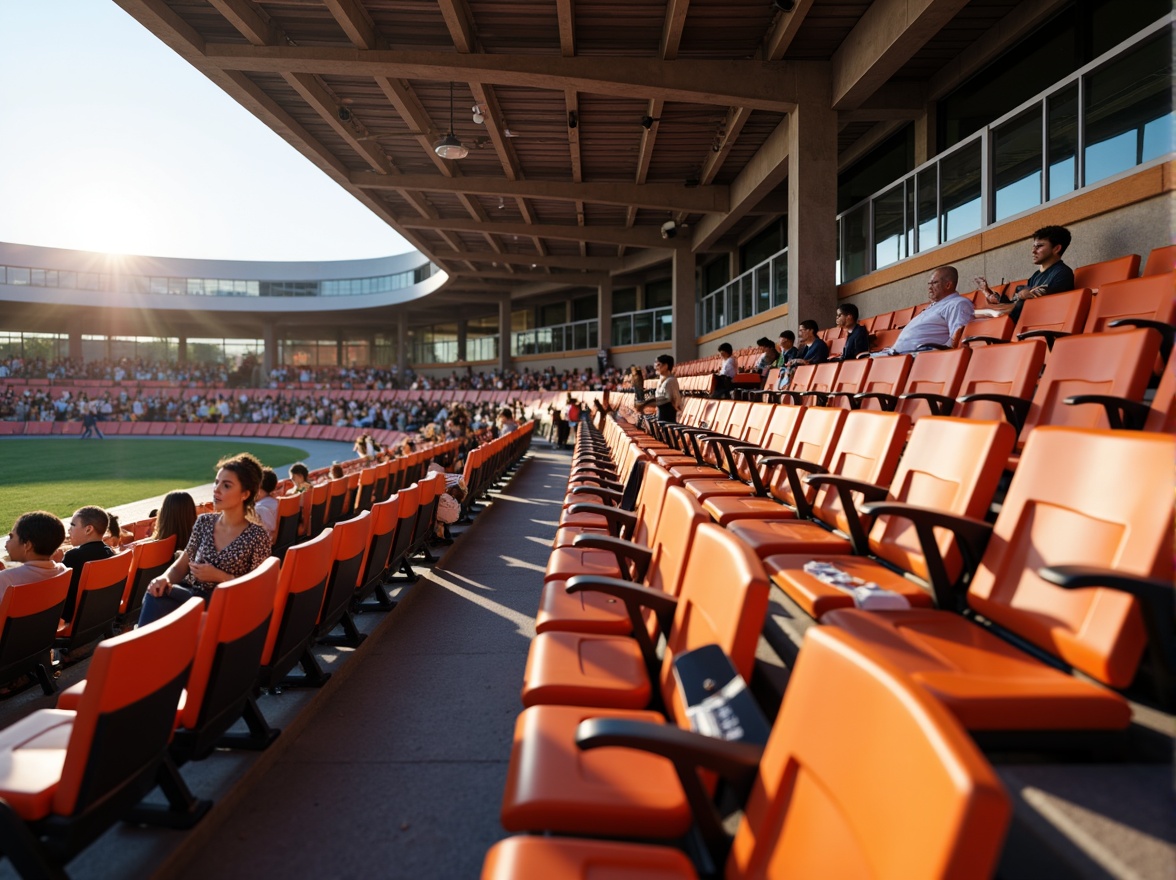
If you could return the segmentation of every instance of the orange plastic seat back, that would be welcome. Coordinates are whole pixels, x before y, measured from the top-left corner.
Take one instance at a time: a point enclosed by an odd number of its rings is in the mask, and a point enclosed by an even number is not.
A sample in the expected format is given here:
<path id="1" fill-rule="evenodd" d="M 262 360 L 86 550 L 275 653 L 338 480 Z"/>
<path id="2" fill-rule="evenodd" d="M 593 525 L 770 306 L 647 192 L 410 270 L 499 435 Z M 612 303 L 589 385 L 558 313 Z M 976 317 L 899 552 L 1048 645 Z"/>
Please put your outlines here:
<path id="1" fill-rule="evenodd" d="M 878 331 L 890 329 L 893 318 L 893 312 L 887 312 L 875 315 L 868 319 L 869 325 L 867 329 L 871 334 Z"/>
<path id="2" fill-rule="evenodd" d="M 1022 441 L 1039 425 L 1103 428 L 1110 427 L 1103 408 L 1098 406 L 1068 406 L 1063 401 L 1072 395 L 1089 394 L 1104 394 L 1140 401 L 1147 386 L 1160 347 L 1160 336 L 1155 330 L 1141 328 L 1119 332 L 1081 335 L 1061 338 L 1056 341 L 1044 373 L 1039 382 L 1021 434 Z"/>
<path id="3" fill-rule="evenodd" d="M 877 393 L 895 395 L 902 393 L 913 360 L 910 355 L 903 354 L 886 357 L 874 358 L 868 374 L 861 389 L 861 393 Z M 877 399 L 868 399 L 861 402 L 861 409 L 870 410 L 880 410 L 884 408 Z"/>
<path id="4" fill-rule="evenodd" d="M 895 310 L 892 314 L 890 329 L 900 330 L 909 324 L 915 313 L 915 306 Z"/>
<path id="5" fill-rule="evenodd" d="M 1037 330 L 1053 330 L 1071 334 L 1080 333 L 1085 324 L 1089 310 L 1092 296 L 1089 288 L 1079 288 L 1071 291 L 1056 293 L 1032 299 L 1026 300 L 1015 330 L 1016 334 Z"/>
<path id="6" fill-rule="evenodd" d="M 104 632 L 117 615 L 124 595 L 132 557 L 132 550 L 124 550 L 108 558 L 86 562 L 78 583 L 73 619 L 58 633 L 59 637 L 73 639 L 78 644 L 82 644 Z"/>
<path id="7" fill-rule="evenodd" d="M 328 525 L 334 525 L 343 515 L 346 504 L 346 497 L 348 489 L 348 477 L 333 478 L 327 483 L 328 495 L 326 521 Z"/>
<path id="8" fill-rule="evenodd" d="M 791 381 L 788 387 L 789 391 L 807 391 L 810 387 L 816 371 L 817 365 L 809 364 L 802 364 L 793 369 Z"/>
<path id="9" fill-rule="evenodd" d="M 673 658 L 679 654 L 705 645 L 719 644 L 746 681 L 750 681 L 756 648 L 766 615 L 769 595 L 769 581 L 761 563 L 747 545 L 720 527 L 711 523 L 697 524 L 685 564 L 672 627 L 667 639 L 660 676 L 660 685 L 665 704 L 682 727 L 689 727 L 673 673 Z"/>
<path id="10" fill-rule="evenodd" d="M 774 408 L 772 404 L 764 402 L 753 402 L 748 415 L 743 432 L 740 438 L 749 445 L 761 445 L 765 432 L 772 415 Z"/>
<path id="11" fill-rule="evenodd" d="M 1007 422 L 985 421 L 945 417 L 925 417 L 915 424 L 891 484 L 888 499 L 982 520 L 990 504 L 1014 441 L 1014 430 Z M 879 516 L 869 532 L 870 551 L 879 557 L 922 578 L 928 578 L 928 571 L 914 527 L 909 521 L 897 517 Z M 949 577 L 954 579 L 961 571 L 962 559 L 949 532 L 939 530 L 938 545 Z"/>
<path id="12" fill-rule="evenodd" d="M 130 566 L 126 581 L 126 585 L 119 609 L 120 614 L 132 613 L 138 610 L 151 580 L 163 574 L 173 561 L 175 554 L 176 535 L 172 535 L 166 538 L 154 541 L 146 541 L 133 545 Z"/>
<path id="13" fill-rule="evenodd" d="M 298 536 L 298 531 L 302 516 L 302 497 L 295 495 L 278 499 L 278 518 L 275 532 L 274 545 L 275 550 L 282 550 L 295 542 Z"/>
<path id="14" fill-rule="evenodd" d="M 968 323 L 961 334 L 961 344 L 970 347 L 984 347 L 988 343 L 979 341 L 973 342 L 967 342 L 972 337 L 982 337 L 993 338 L 1008 342 L 1013 338 L 1014 324 L 1009 315 L 1002 315 L 995 317 L 977 318 Z"/>
<path id="15" fill-rule="evenodd" d="M 1101 588 L 1065 590 L 1046 583 L 1037 576 L 1039 567 L 1064 564 L 1112 568 L 1125 573 L 1171 580 L 1173 510 L 1170 474 L 1176 454 L 1176 437 L 1145 432 L 1097 431 L 1042 427 L 1030 435 L 981 564 L 969 591 L 969 606 L 1096 679 L 1114 687 L 1126 687 L 1133 678 L 1147 638 L 1135 599 L 1124 593 Z"/>
<path id="16" fill-rule="evenodd" d="M 862 391 L 874 359 L 870 358 L 861 358 L 842 362 L 831 387 L 829 391 L 843 393 L 843 396 L 835 397 L 829 401 L 829 405 L 844 408 L 851 408 L 851 400 L 848 395 Z"/>
<path id="17" fill-rule="evenodd" d="M 280 576 L 277 581 L 270 608 L 273 616 L 267 630 L 262 657 L 265 666 L 277 666 L 282 657 L 295 650 L 300 651 L 318 619 L 332 562 L 333 532 L 328 529 L 315 538 L 292 547 L 287 552 L 281 564 Z"/>
<path id="18" fill-rule="evenodd" d="M 1074 282 L 1076 287 L 1084 287 L 1099 291 L 1104 284 L 1122 281 L 1136 277 L 1139 273 L 1141 259 L 1138 255 L 1132 254 L 1123 257 L 1079 267 L 1074 270 Z"/>
<path id="19" fill-rule="evenodd" d="M 1144 429 L 1148 431 L 1155 431 L 1176 434 L 1176 363 L 1169 363 L 1165 368 L 1158 387 L 1151 403 L 1151 409 L 1145 424 Z"/>
<path id="20" fill-rule="evenodd" d="M 973 349 L 964 375 L 958 389 L 958 397 L 982 393 L 1006 395 L 1026 399 L 1031 398 L 1045 360 L 1046 344 L 1043 339 L 1030 339 L 1005 345 L 981 346 Z M 1004 418 L 1002 407 L 994 402 L 976 401 L 957 405 L 952 414 L 961 417 L 986 420 L 1000 420 Z"/>
<path id="21" fill-rule="evenodd" d="M 319 533 L 326 524 L 326 520 L 329 497 L 329 483 L 314 484 L 310 489 L 303 493 L 303 497 L 308 499 L 308 504 L 304 501 L 304 511 L 308 511 L 308 534 L 315 535 Z"/>
<path id="22" fill-rule="evenodd" d="M 355 517 L 341 522 L 333 526 L 332 561 L 327 586 L 318 619 L 320 626 L 334 625 L 346 610 L 359 584 L 365 561 L 372 529 L 372 518 L 370 512 L 364 511 Z"/>
<path id="23" fill-rule="evenodd" d="M 358 475 L 358 491 L 356 497 L 356 509 L 368 510 L 372 507 L 379 470 L 379 466 L 373 465 L 361 470 Z"/>
<path id="24" fill-rule="evenodd" d="M 870 341 L 870 351 L 877 351 L 893 347 L 901 332 L 899 328 L 881 328 L 876 330 L 871 334 Z"/>
<path id="25" fill-rule="evenodd" d="M 373 505 L 371 509 L 371 531 L 366 559 L 360 584 L 368 584 L 375 578 L 382 575 L 389 561 L 397 527 L 400 500 L 397 494 L 387 500 Z"/>
<path id="26" fill-rule="evenodd" d="M 725 870 L 727 880 L 800 877 L 952 878 L 956 880 L 985 880 L 993 875 L 1011 815 L 1011 805 L 994 771 L 956 719 L 930 695 L 893 666 L 871 654 L 870 646 L 833 627 L 812 627 L 807 634 L 767 744 Z M 854 718 L 870 718 L 867 737 Z"/>
<path id="27" fill-rule="evenodd" d="M 692 547 L 696 525 L 709 521 L 709 517 L 691 493 L 679 486 L 669 486 L 667 490 L 658 524 L 658 528 L 651 541 L 652 556 L 645 580 L 645 585 L 674 596 L 680 593 L 682 574 Z"/>
<path id="28" fill-rule="evenodd" d="M 732 437 L 742 438 L 746 428 L 747 421 L 750 416 L 752 405 L 751 401 L 733 401 L 727 423 L 721 432 Z"/>
<path id="29" fill-rule="evenodd" d="M 838 358 L 842 355 L 848 336 L 839 334 L 833 338 L 827 340 L 830 358 Z"/>
<path id="30" fill-rule="evenodd" d="M 632 534 L 625 537 L 644 546 L 650 546 L 659 526 L 660 518 L 667 496 L 669 487 L 681 484 L 681 480 L 656 463 L 648 462 L 645 467 L 634 510 L 637 521 Z"/>
<path id="31" fill-rule="evenodd" d="M 807 407 L 801 421 L 788 456 L 816 463 L 824 467 L 828 466 L 848 412 L 838 408 Z M 784 468 L 776 468 L 768 486 L 770 493 L 785 504 L 792 505 L 796 502 Z M 807 489 L 806 494 L 811 499 L 812 491 Z"/>
<path id="32" fill-rule="evenodd" d="M 1145 276 L 1170 273 L 1176 269 L 1176 245 L 1169 245 L 1155 248 L 1150 252 L 1142 273 Z"/>
<path id="33" fill-rule="evenodd" d="M 1095 298 L 1085 326 L 1085 333 L 1099 332 L 1108 329 L 1107 325 L 1116 320 L 1126 318 L 1140 318 L 1176 324 L 1176 273 L 1168 272 L 1104 285 Z"/>
<path id="34" fill-rule="evenodd" d="M 190 730 L 199 730 L 206 725 L 221 723 L 226 727 L 239 715 L 243 702 L 251 693 L 259 672 L 279 579 L 279 561 L 271 556 L 251 573 L 219 585 L 213 590 L 205 613 L 191 675 L 187 685 L 187 695 L 181 721 L 182 726 Z"/>
<path id="35" fill-rule="evenodd" d="M 834 385 L 840 365 L 838 361 L 827 361 L 817 365 L 808 387 L 808 391 L 819 392 L 828 392 L 834 390 Z"/>
<path id="36" fill-rule="evenodd" d="M 903 394 L 926 393 L 956 398 L 972 352 L 968 347 L 960 349 L 923 352 L 916 357 L 905 382 Z M 905 413 L 913 420 L 931 414 L 927 401 L 916 400 L 899 400 L 897 411 Z"/>
<path id="37" fill-rule="evenodd" d="M 90 807 L 151 766 L 165 754 L 174 726 L 176 709 L 193 661 L 202 620 L 203 602 L 194 597 L 176 611 L 155 622 L 104 641 L 95 648 L 87 669 L 85 690 L 80 699 L 59 781 L 53 799 L 53 812 L 67 817 Z"/>
<path id="38" fill-rule="evenodd" d="M 875 485 L 887 486 L 893 477 L 911 424 L 910 418 L 903 413 L 854 411 L 848 413 L 829 464 L 829 472 Z M 848 527 L 845 511 L 838 492 L 831 486 L 821 486 L 814 495 L 813 514 L 824 522 L 847 533 Z"/>
<path id="39" fill-rule="evenodd" d="M 7 587 L 0 601 L 0 682 L 7 682 L 29 670 L 35 663 L 39 663 L 53 645 L 72 577 L 72 570 L 68 569 L 62 573 L 40 581 Z"/>

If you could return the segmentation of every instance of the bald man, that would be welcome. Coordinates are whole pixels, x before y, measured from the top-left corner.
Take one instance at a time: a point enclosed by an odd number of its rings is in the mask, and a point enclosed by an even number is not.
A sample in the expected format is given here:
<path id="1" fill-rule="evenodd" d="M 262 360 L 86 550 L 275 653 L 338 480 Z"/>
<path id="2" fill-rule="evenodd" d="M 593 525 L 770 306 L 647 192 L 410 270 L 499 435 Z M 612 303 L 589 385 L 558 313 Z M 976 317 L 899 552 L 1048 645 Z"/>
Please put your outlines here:
<path id="1" fill-rule="evenodd" d="M 893 347 L 876 353 L 882 355 L 914 352 L 926 345 L 937 346 L 958 347 L 963 329 L 973 318 L 974 306 L 970 299 L 960 296 L 957 289 L 958 281 L 958 272 L 954 266 L 943 266 L 934 270 L 927 283 L 930 306 L 914 317 L 908 325 L 902 329 Z"/>

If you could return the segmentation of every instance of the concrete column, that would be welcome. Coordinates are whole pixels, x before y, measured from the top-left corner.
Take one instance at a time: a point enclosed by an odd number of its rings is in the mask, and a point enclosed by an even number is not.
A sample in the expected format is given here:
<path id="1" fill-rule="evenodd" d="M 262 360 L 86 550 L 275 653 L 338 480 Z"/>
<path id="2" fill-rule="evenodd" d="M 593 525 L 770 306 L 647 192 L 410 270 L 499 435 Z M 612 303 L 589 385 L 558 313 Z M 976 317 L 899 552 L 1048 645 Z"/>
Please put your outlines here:
<path id="1" fill-rule="evenodd" d="M 598 344 L 600 348 L 607 350 L 611 348 L 611 319 L 612 311 L 613 279 L 608 277 L 598 285 Z"/>
<path id="2" fill-rule="evenodd" d="M 924 112 L 914 121 L 914 165 L 918 166 L 932 159 L 937 153 L 937 103 L 929 102 L 926 106 Z"/>
<path id="3" fill-rule="evenodd" d="M 695 255 L 689 246 L 684 245 L 674 248 L 672 259 L 672 279 L 673 287 L 672 310 L 672 321 L 673 329 L 671 353 L 676 362 L 697 358 L 696 323 L 696 304 Z"/>
<path id="4" fill-rule="evenodd" d="M 187 338 L 179 335 L 177 345 L 177 362 L 184 365 L 187 361 Z"/>
<path id="5" fill-rule="evenodd" d="M 729 253 L 728 258 L 729 267 L 728 272 L 729 277 L 728 281 L 735 279 L 741 274 L 741 263 L 740 252 L 738 247 Z"/>
<path id="6" fill-rule="evenodd" d="M 406 384 L 403 380 L 407 373 L 409 361 L 408 340 L 408 316 L 406 311 L 400 311 L 397 315 L 396 333 L 397 347 L 397 364 L 398 374 L 402 385 Z"/>
<path id="7" fill-rule="evenodd" d="M 640 311 L 645 309 L 645 294 L 646 286 L 644 282 L 640 282 L 635 287 L 635 310 Z"/>
<path id="8" fill-rule="evenodd" d="M 813 319 L 823 328 L 833 323 L 837 302 L 835 279 L 836 239 L 835 225 L 837 180 L 837 114 L 831 107 L 829 74 L 808 76 L 811 81 L 801 93 L 807 97 L 788 118 L 788 214 L 792 221 L 788 225 L 788 245 L 789 313 L 786 323 L 794 332 L 800 320 Z"/>
<path id="9" fill-rule="evenodd" d="M 277 341 L 276 326 L 267 321 L 263 326 L 263 346 L 262 365 L 263 377 L 267 379 L 275 366 L 277 353 Z"/>
<path id="10" fill-rule="evenodd" d="M 467 334 L 468 330 L 467 321 L 460 319 L 457 323 L 457 361 L 468 361 L 467 352 Z"/>
<path id="11" fill-rule="evenodd" d="M 344 362 L 344 332 L 340 329 L 336 331 L 336 365 L 341 367 L 343 366 L 347 366 Z"/>
<path id="12" fill-rule="evenodd" d="M 511 359 L 511 301 L 509 295 L 503 295 L 499 302 L 499 335 L 497 367 L 500 372 L 505 372 L 510 369 Z"/>
<path id="13" fill-rule="evenodd" d="M 68 347 L 69 357 L 72 360 L 81 361 L 83 357 L 82 336 L 80 329 L 71 329 L 69 333 Z"/>

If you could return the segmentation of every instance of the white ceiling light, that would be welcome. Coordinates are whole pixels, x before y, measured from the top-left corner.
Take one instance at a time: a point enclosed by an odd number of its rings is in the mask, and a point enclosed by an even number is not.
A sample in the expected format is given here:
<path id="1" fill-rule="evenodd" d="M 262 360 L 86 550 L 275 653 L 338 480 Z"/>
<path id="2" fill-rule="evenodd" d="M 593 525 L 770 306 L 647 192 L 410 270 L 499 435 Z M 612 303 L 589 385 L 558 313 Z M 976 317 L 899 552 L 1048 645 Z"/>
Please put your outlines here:
<path id="1" fill-rule="evenodd" d="M 453 85 L 452 80 L 449 85 L 450 121 L 449 132 L 434 144 L 434 151 L 440 157 L 445 159 L 456 160 L 464 158 L 468 155 L 468 150 L 455 135 L 454 130 Z"/>

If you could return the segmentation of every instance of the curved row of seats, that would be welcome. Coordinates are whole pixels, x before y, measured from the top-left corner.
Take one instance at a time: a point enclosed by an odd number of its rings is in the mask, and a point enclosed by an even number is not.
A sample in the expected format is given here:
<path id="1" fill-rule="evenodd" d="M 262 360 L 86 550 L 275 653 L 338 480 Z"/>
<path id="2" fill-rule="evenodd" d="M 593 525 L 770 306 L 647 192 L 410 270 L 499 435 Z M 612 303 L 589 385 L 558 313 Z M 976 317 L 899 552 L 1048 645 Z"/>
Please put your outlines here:
<path id="1" fill-rule="evenodd" d="M 43 709 L 0 732 L 0 848 L 24 877 L 62 876 L 61 866 L 116 821 L 124 819 L 179 828 L 194 825 L 211 806 L 190 793 L 178 768 L 188 761 L 205 759 L 218 747 L 265 749 L 280 734 L 265 719 L 258 692 L 298 686 L 321 687 L 328 679 L 312 648 L 319 644 L 359 646 L 365 638 L 351 618 L 355 612 L 395 608 L 387 584 L 416 580 L 408 560 L 425 550 L 436 521 L 437 497 L 446 490 L 446 474 L 426 472 L 423 463 L 418 474 L 399 468 L 408 484 L 394 484 L 391 467 L 376 467 L 376 479 L 356 493 L 353 508 L 272 556 L 252 573 L 218 586 L 206 606 L 197 598 L 159 622 L 99 641 L 82 682 L 60 693 L 55 709 Z M 16 675 L 36 669 L 47 694 L 55 688 L 47 673 L 48 645 L 30 649 L 33 631 L 56 625 L 69 578 L 10 588 L 0 603 L 0 675 Z M 130 586 L 131 567 L 174 552 L 173 539 L 142 543 L 111 558 L 85 565 L 74 620 L 56 636 L 59 648 L 108 636 L 111 624 L 87 628 L 90 611 L 100 599 L 118 607 Z M 530 421 L 513 433 L 483 445 L 467 458 L 464 479 L 483 493 L 527 452 L 535 424 Z M 137 804 L 158 783 L 168 801 L 165 808 Z M 26 609 L 39 594 L 48 594 L 49 609 Z M 246 732 L 230 731 L 241 720 Z"/>
<path id="2" fill-rule="evenodd" d="M 1170 421 L 1174 381 L 1168 368 L 1142 432 L 1023 424 L 1020 464 L 993 514 L 1019 430 L 1002 419 L 906 413 L 867 392 L 857 407 L 690 400 L 681 425 L 658 425 L 655 437 L 613 420 L 602 422 L 602 439 L 583 431 L 544 581 L 502 810 L 503 826 L 515 835 L 489 851 L 482 877 L 583 876 L 591 864 L 625 868 L 635 876 L 843 876 L 990 876 L 1000 853 L 1009 803 L 977 745 L 1060 748 L 1093 742 L 1114 748 L 1133 721 L 1130 698 L 1170 709 L 1176 652 L 1172 621 L 1172 509 L 1168 476 L 1176 449 Z M 720 646 L 738 679 L 749 680 L 770 581 L 790 608 L 813 616 L 767 742 L 706 739 L 691 729 L 702 707 L 692 701 L 684 657 L 709 645 Z M 1159 346 L 1154 329 L 1102 334 L 1104 338 L 1139 334 L 1145 384 Z M 719 807 L 745 809 L 733 842 L 723 832 Z M 1051 395 L 1091 389 L 1050 379 L 1041 380 Z M 1102 408 L 1079 405 L 1067 409 L 1105 424 Z M 666 840 L 673 848 L 583 838 Z M 1054 407 L 1038 387 L 1037 408 Z M 987 349 L 952 354 L 965 360 Z"/>

